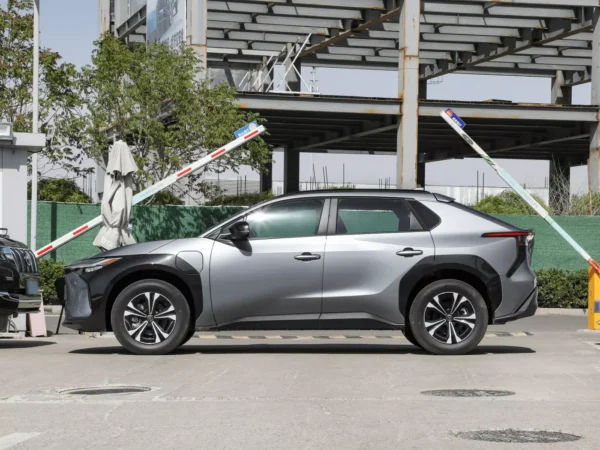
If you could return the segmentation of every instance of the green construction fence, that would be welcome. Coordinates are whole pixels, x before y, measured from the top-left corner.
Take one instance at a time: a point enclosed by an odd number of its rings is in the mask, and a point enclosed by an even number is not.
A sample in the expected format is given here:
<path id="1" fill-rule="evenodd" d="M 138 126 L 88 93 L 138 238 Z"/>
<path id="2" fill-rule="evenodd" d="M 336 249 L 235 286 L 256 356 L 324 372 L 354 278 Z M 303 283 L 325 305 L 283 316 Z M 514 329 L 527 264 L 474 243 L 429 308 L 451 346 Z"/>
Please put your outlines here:
<path id="1" fill-rule="evenodd" d="M 243 207 L 147 206 L 134 206 L 134 224 L 133 233 L 137 242 L 197 236 L 206 229 L 240 211 Z M 587 266 L 580 256 L 547 224 L 539 216 L 513 215 L 498 215 L 497 217 L 525 229 L 533 229 L 536 234 L 533 264 L 535 269 L 552 268 L 571 270 L 583 269 Z M 38 223 L 37 242 L 39 248 L 69 232 L 100 214 L 100 205 L 45 202 L 38 202 Z M 554 219 L 596 259 L 600 259 L 600 233 L 596 233 L 600 228 L 600 216 L 579 216 L 577 217 L 558 217 Z M 44 257 L 54 260 L 69 263 L 98 253 L 98 249 L 91 245 L 98 230 L 92 230 Z"/>

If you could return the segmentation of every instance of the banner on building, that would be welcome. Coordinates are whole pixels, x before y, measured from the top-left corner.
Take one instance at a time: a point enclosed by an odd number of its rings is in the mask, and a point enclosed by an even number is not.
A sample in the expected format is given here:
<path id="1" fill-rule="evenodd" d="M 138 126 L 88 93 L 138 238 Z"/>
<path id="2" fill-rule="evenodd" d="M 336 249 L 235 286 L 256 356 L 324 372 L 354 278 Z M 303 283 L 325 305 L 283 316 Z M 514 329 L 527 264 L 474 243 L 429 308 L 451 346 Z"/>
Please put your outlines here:
<path id="1" fill-rule="evenodd" d="M 148 0 L 147 5 L 147 43 L 161 42 L 166 44 L 172 48 L 178 48 L 186 38 L 186 0 Z"/>

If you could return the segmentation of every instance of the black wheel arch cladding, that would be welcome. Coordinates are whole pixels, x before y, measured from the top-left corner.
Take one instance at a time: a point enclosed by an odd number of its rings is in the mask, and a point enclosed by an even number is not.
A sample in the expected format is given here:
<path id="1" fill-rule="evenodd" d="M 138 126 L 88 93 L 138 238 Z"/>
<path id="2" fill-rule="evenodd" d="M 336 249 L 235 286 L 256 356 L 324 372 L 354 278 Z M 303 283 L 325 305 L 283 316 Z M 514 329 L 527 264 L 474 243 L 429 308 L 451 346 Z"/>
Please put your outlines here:
<path id="1" fill-rule="evenodd" d="M 449 276 L 469 283 L 469 278 L 477 281 L 473 287 L 481 293 L 489 308 L 490 319 L 493 318 L 494 312 L 502 302 L 502 288 L 500 276 L 489 263 L 482 258 L 474 255 L 439 255 L 424 258 L 412 267 L 401 279 L 399 289 L 399 303 L 400 311 L 407 319 L 411 302 L 422 288 L 432 282 Z M 461 280 L 461 274 L 466 275 Z"/>
<path id="2" fill-rule="evenodd" d="M 173 285 L 180 290 L 189 302 L 194 321 L 199 317 L 203 309 L 202 288 L 200 274 L 190 265 L 182 259 L 177 259 L 176 255 L 154 254 L 130 256 L 124 258 L 108 270 L 104 269 L 97 273 L 102 276 L 93 280 L 95 285 L 104 286 L 100 294 L 106 302 L 105 312 L 107 320 L 107 325 L 110 325 L 110 312 L 117 296 L 126 286 L 143 279 L 156 279 L 164 281 Z"/>

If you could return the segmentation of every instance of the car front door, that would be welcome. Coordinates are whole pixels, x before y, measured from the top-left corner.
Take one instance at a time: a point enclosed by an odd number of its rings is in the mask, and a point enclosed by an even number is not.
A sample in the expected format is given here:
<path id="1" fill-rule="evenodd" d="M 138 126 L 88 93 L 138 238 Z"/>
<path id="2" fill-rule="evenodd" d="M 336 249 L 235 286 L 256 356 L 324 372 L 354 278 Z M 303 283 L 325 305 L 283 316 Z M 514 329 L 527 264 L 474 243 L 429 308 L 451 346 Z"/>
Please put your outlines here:
<path id="1" fill-rule="evenodd" d="M 332 200 L 331 217 L 329 222 L 324 269 L 323 292 L 323 312 L 321 318 L 321 327 L 326 328 L 337 322 L 345 323 L 350 327 L 358 327 L 384 323 L 395 325 L 405 323 L 399 307 L 399 286 L 403 275 L 421 260 L 434 255 L 434 245 L 430 233 L 424 229 L 404 199 L 400 198 L 356 197 L 342 197 Z"/>
<path id="2" fill-rule="evenodd" d="M 325 198 L 304 198 L 286 200 L 265 206 L 249 214 L 245 219 L 249 224 L 250 236 L 247 240 L 233 241 L 224 234 L 214 242 L 210 263 L 210 284 L 213 312 L 218 326 L 235 325 L 239 328 L 253 328 L 266 325 L 268 321 L 272 327 L 280 327 L 291 321 L 297 326 L 317 327 L 321 308 L 323 270 L 327 216 L 330 200 Z"/>

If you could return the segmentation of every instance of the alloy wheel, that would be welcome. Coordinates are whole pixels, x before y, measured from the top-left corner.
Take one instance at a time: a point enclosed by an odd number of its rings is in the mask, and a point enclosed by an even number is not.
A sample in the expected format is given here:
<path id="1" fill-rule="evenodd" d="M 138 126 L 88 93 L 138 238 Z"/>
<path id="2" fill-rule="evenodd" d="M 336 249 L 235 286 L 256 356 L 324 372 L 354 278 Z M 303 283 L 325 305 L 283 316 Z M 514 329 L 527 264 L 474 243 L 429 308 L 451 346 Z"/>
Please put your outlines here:
<path id="1" fill-rule="evenodd" d="M 476 314 L 475 309 L 470 299 L 463 295 L 455 292 L 447 292 L 436 295 L 427 303 L 424 314 L 424 322 L 428 333 L 436 340 L 441 343 L 450 345 L 455 344 L 459 344 L 470 336 L 474 329 L 476 324 Z"/>
<path id="2" fill-rule="evenodd" d="M 146 292 L 135 297 L 128 303 L 124 313 L 124 321 L 127 332 L 137 342 L 148 345 L 158 344 L 169 338 L 175 328 L 175 324 L 177 319 L 175 309 L 170 300 L 161 294 L 153 292 Z"/>

